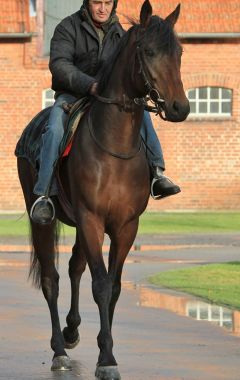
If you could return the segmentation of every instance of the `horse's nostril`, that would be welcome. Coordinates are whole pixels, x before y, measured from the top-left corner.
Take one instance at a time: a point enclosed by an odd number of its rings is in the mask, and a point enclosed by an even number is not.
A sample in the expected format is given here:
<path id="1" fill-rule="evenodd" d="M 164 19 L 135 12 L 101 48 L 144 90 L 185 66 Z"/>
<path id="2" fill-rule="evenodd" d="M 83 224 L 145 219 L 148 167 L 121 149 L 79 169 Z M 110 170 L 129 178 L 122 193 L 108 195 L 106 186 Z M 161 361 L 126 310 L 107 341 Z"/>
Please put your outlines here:
<path id="1" fill-rule="evenodd" d="M 178 113 L 179 111 L 179 106 L 178 102 L 174 101 L 173 106 L 173 110 Z"/>

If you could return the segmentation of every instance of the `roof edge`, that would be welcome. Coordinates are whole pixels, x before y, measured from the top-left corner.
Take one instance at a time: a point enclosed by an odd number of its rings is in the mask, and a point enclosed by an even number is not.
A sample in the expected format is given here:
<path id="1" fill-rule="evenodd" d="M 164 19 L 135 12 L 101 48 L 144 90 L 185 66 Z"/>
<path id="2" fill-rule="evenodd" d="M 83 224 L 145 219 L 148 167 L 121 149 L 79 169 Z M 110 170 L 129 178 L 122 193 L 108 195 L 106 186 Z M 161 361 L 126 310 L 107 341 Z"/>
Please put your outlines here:
<path id="1" fill-rule="evenodd" d="M 0 39 L 28 39 L 37 34 L 35 33 L 0 33 Z"/>
<path id="2" fill-rule="evenodd" d="M 212 32 L 206 33 L 190 33 L 178 32 L 177 34 L 180 38 L 197 39 L 199 38 L 204 39 L 218 38 L 223 39 L 227 38 L 231 39 L 236 38 L 240 38 L 240 33 L 236 32 L 237 33 L 232 32 L 228 33 L 215 33 L 217 32 L 210 33 Z"/>

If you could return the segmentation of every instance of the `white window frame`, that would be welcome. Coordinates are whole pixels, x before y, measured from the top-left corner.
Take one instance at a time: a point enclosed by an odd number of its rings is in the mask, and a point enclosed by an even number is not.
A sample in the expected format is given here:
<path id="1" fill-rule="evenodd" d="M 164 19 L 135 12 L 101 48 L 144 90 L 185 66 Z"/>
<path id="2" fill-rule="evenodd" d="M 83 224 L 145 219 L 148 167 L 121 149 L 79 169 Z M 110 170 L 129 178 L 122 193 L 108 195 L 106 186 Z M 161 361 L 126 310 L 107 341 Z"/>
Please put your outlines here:
<path id="1" fill-rule="evenodd" d="M 31 17 L 35 17 L 37 13 L 36 10 L 36 4 L 37 0 L 29 0 L 30 18 Z"/>
<path id="2" fill-rule="evenodd" d="M 45 88 L 42 92 L 42 109 L 43 109 L 51 105 L 53 105 L 55 100 L 54 97 L 55 92 L 50 88 L 46 89 Z M 51 91 L 52 96 L 50 97 L 48 97 L 48 92 Z"/>
<path id="3" fill-rule="evenodd" d="M 187 90 L 187 98 L 189 93 L 189 92 L 193 90 L 195 91 L 195 98 L 188 98 L 190 103 L 191 102 L 195 103 L 196 107 L 196 112 L 190 112 L 189 117 L 195 118 L 212 118 L 210 117 L 219 118 L 230 118 L 232 115 L 232 89 L 223 87 L 213 86 L 205 86 L 201 87 L 191 88 Z M 223 103 L 230 103 L 231 107 L 230 108 L 230 112 L 222 112 L 221 107 L 222 102 Z M 219 105 L 219 112 L 210 112 L 210 107 L 211 103 L 218 103 Z M 211 98 L 211 94 L 210 92 L 212 88 L 215 88 L 219 90 L 219 94 L 218 98 Z M 205 98 L 200 98 L 199 94 L 199 90 L 204 88 L 208 89 L 207 90 L 207 97 Z M 199 112 L 199 105 L 202 103 L 207 103 L 207 111 L 205 112 Z M 223 90 L 227 90 L 231 92 L 231 95 L 229 99 L 224 99 L 222 94 Z"/>

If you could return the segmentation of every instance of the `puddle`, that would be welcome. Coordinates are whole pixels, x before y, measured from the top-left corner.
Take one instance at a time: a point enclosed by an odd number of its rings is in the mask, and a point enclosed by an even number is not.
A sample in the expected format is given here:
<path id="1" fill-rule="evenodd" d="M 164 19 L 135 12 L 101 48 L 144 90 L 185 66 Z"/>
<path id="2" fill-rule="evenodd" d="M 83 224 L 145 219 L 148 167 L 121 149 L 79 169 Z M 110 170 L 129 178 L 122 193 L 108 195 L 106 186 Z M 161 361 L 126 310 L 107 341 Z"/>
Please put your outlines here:
<path id="1" fill-rule="evenodd" d="M 176 296 L 176 295 L 160 292 L 152 288 L 141 285 L 137 285 L 131 282 L 123 282 L 123 288 L 129 290 L 134 291 L 138 293 L 138 300 L 137 305 L 140 307 L 149 307 L 169 310 L 179 315 L 193 318 L 199 321 L 207 321 L 226 329 L 231 333 L 237 336 L 240 336 L 240 311 L 235 311 L 218 305 L 210 304 L 186 295 L 186 296 L 180 294 Z"/>

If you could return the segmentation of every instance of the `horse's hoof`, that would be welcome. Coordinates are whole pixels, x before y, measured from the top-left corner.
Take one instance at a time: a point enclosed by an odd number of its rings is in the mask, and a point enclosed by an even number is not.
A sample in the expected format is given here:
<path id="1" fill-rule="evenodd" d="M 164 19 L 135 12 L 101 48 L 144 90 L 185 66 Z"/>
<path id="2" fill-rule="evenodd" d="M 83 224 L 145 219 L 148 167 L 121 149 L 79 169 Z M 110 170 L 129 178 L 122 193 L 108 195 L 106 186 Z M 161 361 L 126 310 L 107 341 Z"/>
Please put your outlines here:
<path id="1" fill-rule="evenodd" d="M 76 347 L 80 341 L 80 337 L 78 336 L 77 340 L 75 342 L 71 343 L 65 341 L 65 346 L 63 346 L 67 349 L 72 349 Z"/>
<path id="2" fill-rule="evenodd" d="M 71 362 L 69 357 L 67 356 L 58 356 L 54 358 L 53 359 L 51 370 L 54 371 L 61 371 L 72 370 Z"/>
<path id="3" fill-rule="evenodd" d="M 97 366 L 96 369 L 95 375 L 97 380 L 120 380 L 121 378 L 119 371 L 117 366 Z"/>
<path id="4" fill-rule="evenodd" d="M 64 348 L 68 349 L 72 349 L 76 347 L 80 341 L 80 337 L 78 331 L 74 338 L 71 342 L 69 341 L 70 335 L 68 332 L 68 328 L 66 327 L 65 327 L 62 332 L 64 338 L 65 344 Z"/>

